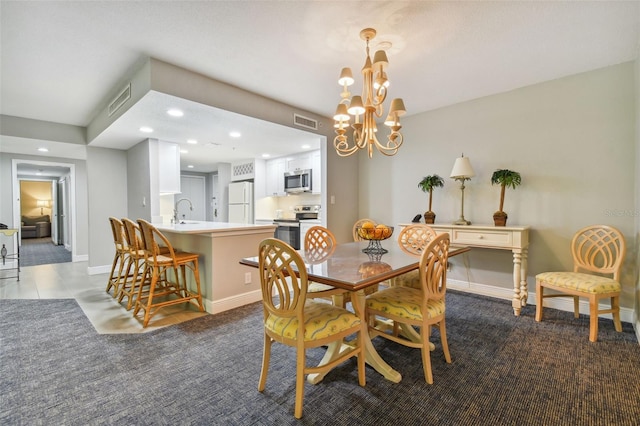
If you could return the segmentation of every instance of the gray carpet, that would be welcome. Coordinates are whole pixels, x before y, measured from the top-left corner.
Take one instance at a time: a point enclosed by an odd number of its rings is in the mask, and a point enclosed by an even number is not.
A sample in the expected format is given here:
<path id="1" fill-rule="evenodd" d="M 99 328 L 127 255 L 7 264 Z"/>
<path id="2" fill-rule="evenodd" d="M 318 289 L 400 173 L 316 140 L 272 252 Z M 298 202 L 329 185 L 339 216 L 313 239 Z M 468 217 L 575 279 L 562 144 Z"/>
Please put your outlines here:
<path id="1" fill-rule="evenodd" d="M 513 317 L 511 302 L 450 291 L 447 297 L 447 328 L 453 364 L 445 364 L 437 337 L 432 359 L 435 384 L 424 383 L 419 351 L 378 339 L 373 340 L 382 357 L 403 374 L 400 384 L 391 383 L 368 367 L 366 388 L 358 387 L 355 361 L 351 360 L 338 367 L 318 385 L 305 385 L 304 417 L 300 422 L 293 418 L 295 355 L 292 349 L 275 344 L 265 393 L 257 392 L 262 346 L 261 305 L 254 304 L 216 315 L 210 315 L 150 333 L 130 335 L 98 335 L 74 300 L 0 300 L 0 424 L 89 425 L 281 425 L 285 424 L 382 425 L 638 425 L 640 417 L 640 348 L 630 324 L 623 324 L 623 333 L 615 333 L 611 320 L 600 320 L 599 343 L 588 342 L 588 318 L 573 319 L 572 314 L 547 308 L 543 324 L 534 322 L 534 307 L 525 307 L 521 317 Z M 311 350 L 309 358 L 316 362 L 321 358 L 323 349 Z"/>
<path id="2" fill-rule="evenodd" d="M 52 242 L 50 237 L 44 238 L 22 239 L 21 243 L 20 258 L 20 264 L 22 267 L 46 264 L 63 263 L 72 261 L 72 253 L 66 249 L 63 245 L 54 245 Z"/>

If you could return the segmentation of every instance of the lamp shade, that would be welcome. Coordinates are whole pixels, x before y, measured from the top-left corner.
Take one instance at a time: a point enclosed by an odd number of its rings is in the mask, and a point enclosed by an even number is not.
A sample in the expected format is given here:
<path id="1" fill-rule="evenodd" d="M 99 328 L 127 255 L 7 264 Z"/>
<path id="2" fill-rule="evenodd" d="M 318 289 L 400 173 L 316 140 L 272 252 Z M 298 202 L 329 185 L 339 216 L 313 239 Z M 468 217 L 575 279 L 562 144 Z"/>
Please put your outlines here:
<path id="1" fill-rule="evenodd" d="M 463 178 L 470 178 L 475 176 L 472 166 L 471 166 L 469 158 L 463 156 L 456 159 L 451 173 L 450 177 L 454 179 Z"/>
<path id="2" fill-rule="evenodd" d="M 48 207 L 48 200 L 37 200 L 37 207 Z"/>
<path id="3" fill-rule="evenodd" d="M 351 69 L 347 67 L 346 67 L 342 69 L 338 83 L 343 86 L 349 86 L 353 84 L 354 82 Z"/>

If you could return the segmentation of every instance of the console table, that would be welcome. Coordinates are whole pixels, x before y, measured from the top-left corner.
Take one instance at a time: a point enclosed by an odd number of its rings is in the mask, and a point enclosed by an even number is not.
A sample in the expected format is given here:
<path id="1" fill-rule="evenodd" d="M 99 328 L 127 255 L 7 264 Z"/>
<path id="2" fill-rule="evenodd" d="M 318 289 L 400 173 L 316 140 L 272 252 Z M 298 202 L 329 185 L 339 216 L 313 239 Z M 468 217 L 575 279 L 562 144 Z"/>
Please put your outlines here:
<path id="1" fill-rule="evenodd" d="M 428 224 L 438 233 L 447 232 L 450 236 L 451 244 L 483 248 L 506 250 L 511 250 L 513 254 L 513 278 L 514 292 L 512 303 L 515 316 L 519 316 L 522 307 L 526 306 L 528 294 L 527 281 L 527 260 L 529 241 L 529 226 L 515 227 L 498 227 L 491 225 L 464 225 L 442 224 Z M 404 227 L 410 224 L 399 224 Z"/>
<path id="2" fill-rule="evenodd" d="M 20 268 L 19 239 L 19 229 L 4 229 L 0 229 L 0 233 L 6 236 L 15 238 L 15 248 L 16 252 L 11 254 L 7 253 L 7 249 L 5 244 L 3 243 L 0 249 L 0 253 L 2 265 L 0 270 L 15 270 L 17 275 L 7 276 L 0 276 L 0 279 L 13 278 L 17 278 L 18 282 L 20 279 Z M 9 268 L 3 268 L 6 264 L 6 260 L 16 260 L 16 266 Z"/>

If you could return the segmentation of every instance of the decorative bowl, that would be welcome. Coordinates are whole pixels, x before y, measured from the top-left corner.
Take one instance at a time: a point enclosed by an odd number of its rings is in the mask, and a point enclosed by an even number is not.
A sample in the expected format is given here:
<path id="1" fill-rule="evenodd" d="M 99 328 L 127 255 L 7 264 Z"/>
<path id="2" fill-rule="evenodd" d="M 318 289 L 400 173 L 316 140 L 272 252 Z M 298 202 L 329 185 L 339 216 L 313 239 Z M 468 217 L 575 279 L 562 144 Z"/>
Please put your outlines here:
<path id="1" fill-rule="evenodd" d="M 358 227 L 356 230 L 358 235 L 364 240 L 368 240 L 369 242 L 368 246 L 362 250 L 364 253 L 371 254 L 383 254 L 389 251 L 381 247 L 381 241 L 389 238 L 393 233 L 394 228 L 390 226 L 378 225 L 380 227 L 370 228 L 366 228 Z"/>
<path id="2" fill-rule="evenodd" d="M 367 228 L 357 227 L 357 234 L 362 238 L 366 240 L 378 240 L 378 241 L 387 239 L 392 236 L 394 228 L 391 226 L 387 226 L 381 225 L 384 227 Z"/>

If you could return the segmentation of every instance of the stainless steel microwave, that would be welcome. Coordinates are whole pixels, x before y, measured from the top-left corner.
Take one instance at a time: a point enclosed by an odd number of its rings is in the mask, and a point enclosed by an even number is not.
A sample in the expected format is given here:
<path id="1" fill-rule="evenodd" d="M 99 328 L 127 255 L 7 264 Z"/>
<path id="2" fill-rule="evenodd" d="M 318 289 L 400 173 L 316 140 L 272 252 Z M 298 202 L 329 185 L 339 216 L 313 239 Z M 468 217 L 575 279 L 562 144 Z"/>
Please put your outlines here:
<path id="1" fill-rule="evenodd" d="M 284 188 L 286 193 L 291 193 L 312 192 L 312 182 L 311 178 L 312 174 L 310 169 L 305 169 L 303 170 L 298 170 L 291 172 L 285 172 L 284 177 Z"/>

